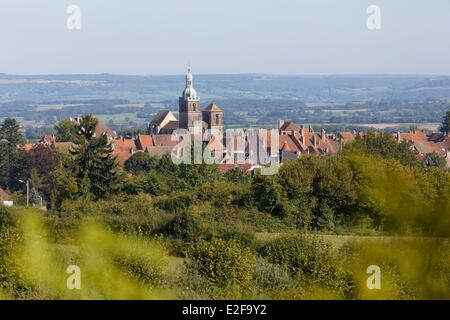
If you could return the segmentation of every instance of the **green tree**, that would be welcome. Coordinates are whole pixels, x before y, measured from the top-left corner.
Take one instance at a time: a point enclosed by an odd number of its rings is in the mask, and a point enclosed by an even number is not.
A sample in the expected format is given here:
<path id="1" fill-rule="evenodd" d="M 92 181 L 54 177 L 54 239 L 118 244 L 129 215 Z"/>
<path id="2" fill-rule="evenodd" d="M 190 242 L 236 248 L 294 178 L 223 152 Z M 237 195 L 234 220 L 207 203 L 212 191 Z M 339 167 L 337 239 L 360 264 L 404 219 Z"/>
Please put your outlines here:
<path id="1" fill-rule="evenodd" d="M 56 136 L 56 140 L 59 142 L 76 142 L 77 137 L 76 126 L 74 122 L 69 119 L 64 119 L 66 120 L 62 120 L 55 126 Z"/>
<path id="2" fill-rule="evenodd" d="M 280 184 L 280 180 L 278 175 L 270 176 L 265 176 L 259 175 L 254 178 L 252 185 L 252 192 L 255 202 L 260 210 L 266 212 L 279 216 L 287 214 L 286 209 L 286 204 L 287 200 L 285 192 Z"/>
<path id="3" fill-rule="evenodd" d="M 105 198 L 120 190 L 122 177 L 117 160 L 112 154 L 112 146 L 105 134 L 103 134 L 99 137 L 95 137 L 95 129 L 98 121 L 93 117 L 89 115 L 83 116 L 80 122 L 76 127 L 78 136 L 77 143 L 71 153 L 74 158 L 74 168 L 78 183 L 80 189 L 86 192 L 86 186 L 89 185 L 89 192 L 97 199 Z"/>
<path id="4" fill-rule="evenodd" d="M 76 177 L 71 174 L 71 173 L 61 168 L 56 170 L 53 174 L 55 181 L 55 204 L 56 208 L 60 208 L 61 205 L 64 200 L 74 200 L 79 191 Z"/>
<path id="5" fill-rule="evenodd" d="M 202 240 L 198 242 L 189 249 L 187 253 L 188 261 L 188 266 L 196 270 L 201 275 L 207 279 L 213 284 L 219 287 L 224 287 L 229 284 L 236 284 L 244 287 L 250 283 L 256 260 L 250 249 L 246 248 L 240 243 L 234 240 L 226 241 L 219 239 L 214 239 L 210 241 Z"/>
<path id="6" fill-rule="evenodd" d="M 14 119 L 7 118 L 0 126 L 0 186 L 13 191 L 20 189 L 22 187 L 18 179 L 23 179 L 24 154 L 25 155 L 24 149 L 25 139 L 22 133 L 21 134 L 19 123 Z"/>
<path id="7" fill-rule="evenodd" d="M 31 178 L 33 170 L 35 172 L 35 176 L 39 176 L 41 182 L 39 186 L 32 184 L 32 187 L 36 189 L 43 197 L 47 203 L 51 203 L 51 198 L 55 191 L 55 183 L 53 173 L 56 170 L 61 167 L 60 155 L 55 151 L 44 145 L 36 146 L 26 154 L 26 163 L 27 175 Z"/>
<path id="8" fill-rule="evenodd" d="M 427 158 L 426 166 L 431 167 L 436 167 L 444 169 L 448 166 L 447 165 L 446 159 L 435 152 L 432 153 L 427 155 L 428 160 Z"/>
<path id="9" fill-rule="evenodd" d="M 390 133 L 383 133 L 379 134 L 372 132 L 370 132 L 363 137 L 357 137 L 354 142 L 345 146 L 344 150 L 344 154 L 350 154 L 354 153 L 371 155 L 380 157 L 388 160 L 393 159 L 400 161 L 403 165 L 412 166 L 420 166 L 416 153 L 411 149 L 411 142 L 407 141 L 403 141 L 399 143 L 396 140 Z"/>
<path id="10" fill-rule="evenodd" d="M 148 173 L 150 170 L 155 168 L 158 162 L 158 159 L 150 156 L 148 153 L 144 152 L 140 152 L 136 153 L 125 162 L 124 166 L 127 171 L 135 175 L 137 175 L 143 173 Z"/>
<path id="11" fill-rule="evenodd" d="M 450 109 L 446 114 L 443 119 L 443 122 L 441 128 L 441 132 L 449 133 L 450 131 Z"/>

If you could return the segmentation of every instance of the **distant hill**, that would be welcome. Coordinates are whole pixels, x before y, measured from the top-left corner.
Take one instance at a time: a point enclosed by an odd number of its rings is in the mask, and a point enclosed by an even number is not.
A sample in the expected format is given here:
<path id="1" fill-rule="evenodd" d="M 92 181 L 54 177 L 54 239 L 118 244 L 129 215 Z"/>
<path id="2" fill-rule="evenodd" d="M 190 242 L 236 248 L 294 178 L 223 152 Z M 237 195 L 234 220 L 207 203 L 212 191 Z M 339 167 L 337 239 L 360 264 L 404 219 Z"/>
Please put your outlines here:
<path id="1" fill-rule="evenodd" d="M 412 100 L 441 99 L 450 99 L 450 77 L 444 76 L 294 76 L 284 76 L 257 74 L 243 74 L 241 75 L 195 75 L 195 85 L 202 98 L 207 100 L 212 99 L 285 99 L 300 100 L 307 102 L 379 100 L 383 99 Z M 110 99 L 124 99 L 136 102 L 176 100 L 184 86 L 184 75 L 164 76 L 143 76 L 102 74 L 96 75 L 35 75 L 29 76 L 0 74 L 0 101 L 26 100 L 36 102 L 75 100 Z"/>

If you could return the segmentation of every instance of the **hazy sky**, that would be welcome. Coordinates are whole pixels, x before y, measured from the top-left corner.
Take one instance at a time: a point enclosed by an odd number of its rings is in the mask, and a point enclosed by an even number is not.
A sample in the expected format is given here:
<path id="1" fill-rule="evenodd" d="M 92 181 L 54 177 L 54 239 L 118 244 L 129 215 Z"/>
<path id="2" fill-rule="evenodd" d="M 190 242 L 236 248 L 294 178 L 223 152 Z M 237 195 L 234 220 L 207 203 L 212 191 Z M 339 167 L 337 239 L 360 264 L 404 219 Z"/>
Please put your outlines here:
<path id="1" fill-rule="evenodd" d="M 266 73 L 289 74 L 450 74 L 450 0 L 203 0 L 0 0 L 0 73 L 15 73 L 24 74 L 53 73 L 181 74 L 190 62 L 195 73 Z M 369 31 L 366 26 L 366 9 L 373 3 L 381 8 L 381 31 Z M 81 31 L 69 31 L 66 26 L 67 7 L 74 4 L 81 8 Z"/>

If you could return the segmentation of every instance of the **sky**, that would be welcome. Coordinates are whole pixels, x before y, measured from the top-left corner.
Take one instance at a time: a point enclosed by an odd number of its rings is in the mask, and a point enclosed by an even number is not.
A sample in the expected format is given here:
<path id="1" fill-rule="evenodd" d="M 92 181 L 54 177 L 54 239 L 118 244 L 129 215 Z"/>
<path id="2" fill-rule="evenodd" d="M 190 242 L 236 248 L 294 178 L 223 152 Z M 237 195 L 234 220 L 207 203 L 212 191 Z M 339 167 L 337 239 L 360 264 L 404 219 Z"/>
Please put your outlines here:
<path id="1" fill-rule="evenodd" d="M 102 73 L 146 75 L 181 74 L 191 65 L 195 74 L 211 74 L 262 73 L 308 75 L 339 74 L 409 74 L 450 75 L 450 0 L 214 0 L 0 0 L 0 73 L 21 74 L 85 74 Z M 381 30 L 368 30 L 366 23 L 369 16 L 366 11 L 369 5 L 377 5 L 381 10 Z M 67 7 L 76 4 L 81 10 L 81 30 L 67 29 Z"/>

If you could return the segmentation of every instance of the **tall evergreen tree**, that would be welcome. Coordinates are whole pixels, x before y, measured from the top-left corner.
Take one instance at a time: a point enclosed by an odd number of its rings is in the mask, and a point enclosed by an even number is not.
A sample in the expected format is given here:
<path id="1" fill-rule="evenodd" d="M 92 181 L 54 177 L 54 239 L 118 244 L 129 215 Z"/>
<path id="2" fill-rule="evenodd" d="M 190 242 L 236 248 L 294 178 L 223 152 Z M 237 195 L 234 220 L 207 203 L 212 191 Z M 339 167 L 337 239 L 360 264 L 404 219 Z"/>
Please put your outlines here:
<path id="1" fill-rule="evenodd" d="M 99 137 L 95 137 L 95 129 L 98 121 L 93 117 L 89 115 L 81 118 L 80 122 L 76 126 L 77 137 L 78 136 L 76 145 L 71 152 L 74 158 L 74 164 L 75 175 L 78 180 L 79 190 L 83 190 L 83 193 L 87 193 L 86 188 L 89 189 L 90 194 L 96 199 L 107 197 L 115 192 L 120 188 L 121 176 L 118 163 L 116 159 L 112 154 L 112 146 L 105 134 L 103 134 Z M 83 194 L 83 196 L 90 196 L 87 194 Z"/>
<path id="2" fill-rule="evenodd" d="M 441 128 L 441 132 L 449 133 L 450 131 L 450 110 L 449 110 L 444 117 L 443 122 Z"/>
<path id="3" fill-rule="evenodd" d="M 76 130 L 76 126 L 74 122 L 69 119 L 64 119 L 66 120 L 62 120 L 55 126 L 56 134 L 56 138 L 58 142 L 75 142 L 77 137 Z"/>
<path id="4" fill-rule="evenodd" d="M 22 187 L 19 180 L 23 178 L 24 150 L 25 139 L 20 130 L 20 126 L 16 120 L 8 118 L 0 125 L 0 186 L 13 191 Z"/>

